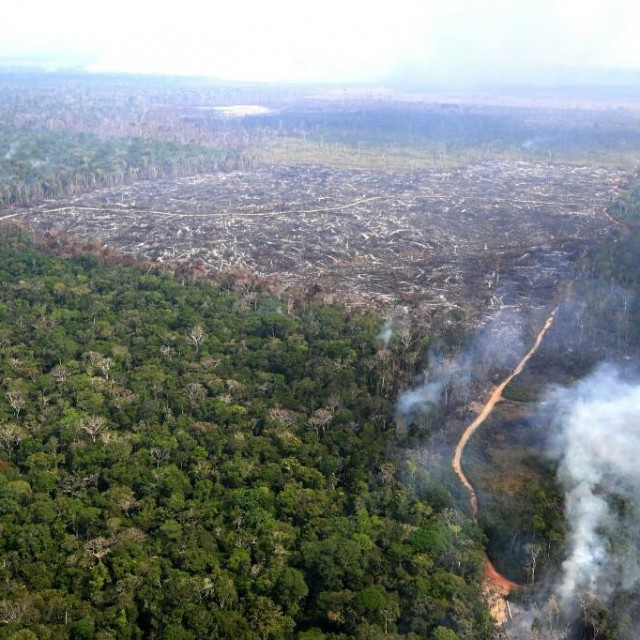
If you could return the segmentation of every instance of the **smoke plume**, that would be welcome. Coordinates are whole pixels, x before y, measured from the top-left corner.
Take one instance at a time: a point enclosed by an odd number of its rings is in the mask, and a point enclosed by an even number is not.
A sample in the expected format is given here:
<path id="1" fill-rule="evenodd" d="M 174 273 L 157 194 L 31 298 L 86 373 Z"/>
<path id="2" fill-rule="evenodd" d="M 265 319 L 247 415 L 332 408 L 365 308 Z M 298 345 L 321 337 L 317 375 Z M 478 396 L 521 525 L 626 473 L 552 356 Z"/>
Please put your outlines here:
<path id="1" fill-rule="evenodd" d="M 423 373 L 416 386 L 403 392 L 398 399 L 396 407 L 399 414 L 404 418 L 431 413 L 441 405 L 468 400 L 469 391 L 472 384 L 487 377 L 492 371 L 514 367 L 525 353 L 525 345 L 522 338 L 522 332 L 525 321 L 519 312 L 503 309 L 492 315 L 476 332 L 463 352 L 454 356 L 445 356 L 434 351 L 430 355 L 428 368 Z"/>
<path id="2" fill-rule="evenodd" d="M 567 551 L 557 592 L 564 610 L 568 612 L 577 599 L 586 595 L 605 603 L 614 592 L 620 589 L 628 590 L 636 586 L 640 577 L 640 559 L 637 536 L 640 505 L 640 383 L 624 380 L 619 369 L 611 365 L 602 365 L 591 375 L 569 388 L 554 388 L 549 394 L 547 408 L 554 412 L 552 448 L 559 461 L 559 479 L 564 489 L 567 528 Z"/>
<path id="3" fill-rule="evenodd" d="M 391 340 L 394 335 L 394 321 L 393 317 L 391 317 L 386 319 L 382 327 L 378 333 L 376 337 L 382 343 L 384 348 L 388 347 Z"/>

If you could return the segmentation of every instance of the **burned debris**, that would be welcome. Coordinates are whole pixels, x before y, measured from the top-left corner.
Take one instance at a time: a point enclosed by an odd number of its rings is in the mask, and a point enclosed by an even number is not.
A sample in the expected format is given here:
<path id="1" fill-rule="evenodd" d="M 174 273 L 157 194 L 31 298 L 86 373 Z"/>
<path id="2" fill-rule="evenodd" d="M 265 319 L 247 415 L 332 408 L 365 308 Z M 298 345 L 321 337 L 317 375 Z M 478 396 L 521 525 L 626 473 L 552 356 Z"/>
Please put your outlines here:
<path id="1" fill-rule="evenodd" d="M 253 170 L 151 181 L 97 190 L 79 197 L 46 202 L 19 215 L 36 229 L 70 232 L 83 242 L 97 237 L 111 247 L 140 258 L 169 262 L 199 262 L 208 270 L 218 272 L 240 267 L 288 286 L 318 284 L 326 293 L 354 304 L 411 303 L 426 311 L 434 308 L 466 311 L 514 305 L 532 307 L 542 304 L 589 242 L 606 232 L 610 225 L 604 212 L 624 174 L 604 168 L 491 161 L 442 171 L 418 171 L 408 174 L 374 171 L 338 170 L 316 165 L 264 166 Z"/>

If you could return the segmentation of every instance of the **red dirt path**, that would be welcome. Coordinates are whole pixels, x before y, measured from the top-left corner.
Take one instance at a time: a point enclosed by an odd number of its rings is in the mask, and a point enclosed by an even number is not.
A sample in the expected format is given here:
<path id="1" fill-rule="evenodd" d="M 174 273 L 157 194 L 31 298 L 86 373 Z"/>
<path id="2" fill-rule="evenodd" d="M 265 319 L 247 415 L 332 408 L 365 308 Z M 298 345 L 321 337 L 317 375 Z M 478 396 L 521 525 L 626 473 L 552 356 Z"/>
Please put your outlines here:
<path id="1" fill-rule="evenodd" d="M 503 391 L 514 378 L 521 373 L 529 360 L 538 350 L 546 333 L 553 323 L 557 308 L 552 311 L 539 333 L 531 349 L 520 361 L 510 375 L 493 389 L 486 404 L 474 420 L 466 429 L 457 444 L 452 462 L 453 469 L 469 492 L 474 521 L 478 523 L 478 503 L 475 490 L 462 469 L 462 455 L 465 447 L 471 437 L 490 415 L 497 403 L 502 400 Z M 487 557 L 486 560 L 484 588 L 488 598 L 491 614 L 500 625 L 507 620 L 507 596 L 511 590 L 522 590 L 522 586 L 507 579 L 498 572 Z"/>

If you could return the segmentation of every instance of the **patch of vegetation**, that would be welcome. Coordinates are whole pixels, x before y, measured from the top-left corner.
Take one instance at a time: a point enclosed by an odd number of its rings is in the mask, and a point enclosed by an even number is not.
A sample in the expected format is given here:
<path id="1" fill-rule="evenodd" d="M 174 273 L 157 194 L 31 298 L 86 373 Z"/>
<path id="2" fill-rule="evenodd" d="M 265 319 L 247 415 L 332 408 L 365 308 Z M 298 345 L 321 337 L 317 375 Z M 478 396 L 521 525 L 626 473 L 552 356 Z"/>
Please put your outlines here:
<path id="1" fill-rule="evenodd" d="M 100 138 L 94 135 L 69 131 L 43 131 L 0 127 L 0 205 L 21 203 L 64 195 L 70 195 L 97 188 L 119 184 L 132 180 L 185 175 L 235 168 L 240 162 L 240 153 L 216 150 L 196 144 L 187 144 L 143 138 Z"/>
<path id="2" fill-rule="evenodd" d="M 620 196 L 608 207 L 607 211 L 611 217 L 623 223 L 623 227 L 614 229 L 602 244 L 593 248 L 584 259 L 582 267 L 583 273 L 590 277 L 610 284 L 614 283 L 623 287 L 628 291 L 631 297 L 636 297 L 640 287 L 640 263 L 637 258 L 640 253 L 640 174 L 636 174 L 630 181 L 624 193 Z M 625 310 L 629 307 L 626 303 Z"/>
<path id="3" fill-rule="evenodd" d="M 526 407 L 513 406 L 500 408 L 474 437 L 468 445 L 467 463 L 471 480 L 478 490 L 479 500 L 479 523 L 487 538 L 487 552 L 499 571 L 520 584 L 529 584 L 539 580 L 559 566 L 564 548 L 563 496 L 555 481 L 555 468 L 544 455 L 545 442 L 544 425 L 535 426 Z"/>
<path id="4" fill-rule="evenodd" d="M 636 225 L 640 224 L 640 174 L 636 174 L 631 180 L 625 193 L 615 200 L 608 208 L 608 212 L 613 218 L 622 222 Z"/>
<path id="5" fill-rule="evenodd" d="M 520 402 L 524 403 L 531 402 L 537 399 L 537 395 L 536 390 L 516 380 L 514 380 L 504 389 L 503 394 L 504 399 L 516 402 Z"/>
<path id="6" fill-rule="evenodd" d="M 24 234 L 3 228 L 0 238 L 0 493 L 0 638 L 22 637 L 55 638 L 401 638 L 484 638 L 490 627 L 479 589 L 484 557 L 473 523 L 452 507 L 450 497 L 433 502 L 424 494 L 431 477 L 422 467 L 407 464 L 388 420 L 390 401 L 376 392 L 385 362 L 375 357 L 379 320 L 373 316 L 348 314 L 337 308 L 311 306 L 302 316 L 288 315 L 275 300 L 258 296 L 249 307 L 241 297 L 201 281 L 185 285 L 158 272 L 102 263 L 92 254 L 62 259 L 36 249 Z"/>
<path id="7" fill-rule="evenodd" d="M 586 163 L 614 167 L 635 167 L 640 160 L 640 155 L 632 147 L 639 141 L 635 123 L 603 114 L 583 114 L 577 119 L 566 114 L 552 114 L 538 110 L 511 108 L 482 108 L 467 106 L 426 104 L 419 106 L 396 103 L 377 108 L 362 102 L 349 109 L 339 104 L 316 110 L 290 109 L 282 113 L 247 120 L 246 126 L 252 130 L 258 128 L 268 133 L 256 148 L 267 162 L 323 164 L 331 167 L 404 171 L 447 168 L 485 161 L 518 161 L 578 165 L 582 166 Z"/>

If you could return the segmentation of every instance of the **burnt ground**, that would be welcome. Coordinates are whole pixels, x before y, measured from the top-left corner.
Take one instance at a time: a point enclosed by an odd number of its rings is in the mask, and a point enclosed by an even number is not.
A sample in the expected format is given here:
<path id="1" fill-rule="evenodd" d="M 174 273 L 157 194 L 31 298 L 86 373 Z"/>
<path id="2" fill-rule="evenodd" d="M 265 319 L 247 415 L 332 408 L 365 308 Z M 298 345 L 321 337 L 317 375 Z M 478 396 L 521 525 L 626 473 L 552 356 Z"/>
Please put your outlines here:
<path id="1" fill-rule="evenodd" d="M 356 303 L 411 303 L 426 311 L 446 308 L 464 311 L 509 306 L 538 307 L 548 303 L 557 285 L 586 246 L 606 232 L 610 224 L 603 213 L 624 174 L 603 168 L 508 162 L 487 162 L 448 170 L 405 173 L 334 169 L 321 166 L 275 166 L 187 178 L 151 181 L 97 190 L 79 197 L 49 201 L 18 216 L 39 231 L 58 230 L 72 233 L 81 240 L 99 239 L 111 247 L 142 258 L 164 261 L 199 261 L 213 271 L 241 267 L 289 286 L 319 284 L 330 298 L 335 296 Z"/>

